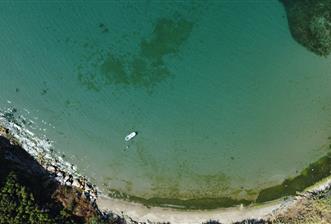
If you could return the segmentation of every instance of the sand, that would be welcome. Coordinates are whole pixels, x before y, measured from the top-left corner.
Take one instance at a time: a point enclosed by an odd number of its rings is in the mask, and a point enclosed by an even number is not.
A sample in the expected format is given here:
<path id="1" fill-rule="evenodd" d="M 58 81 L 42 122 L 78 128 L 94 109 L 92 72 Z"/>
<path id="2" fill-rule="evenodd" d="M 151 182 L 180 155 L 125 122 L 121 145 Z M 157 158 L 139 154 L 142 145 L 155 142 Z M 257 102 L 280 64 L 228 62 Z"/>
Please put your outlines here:
<path id="1" fill-rule="evenodd" d="M 97 199 L 97 203 L 100 209 L 104 211 L 110 211 L 116 214 L 123 214 L 123 216 L 139 222 L 151 222 L 155 223 L 160 222 L 166 222 L 182 224 L 191 223 L 202 223 L 211 220 L 215 220 L 224 223 L 230 223 L 247 219 L 254 218 L 256 219 L 265 218 L 283 205 L 283 201 L 277 201 L 271 202 L 257 206 L 252 206 L 244 207 L 242 206 L 211 210 L 188 210 L 188 211 L 156 207 L 148 208 L 140 204 L 125 201 L 101 196 Z"/>
<path id="2" fill-rule="evenodd" d="M 300 193 L 296 196 L 290 196 L 287 200 L 281 199 L 257 205 L 252 205 L 246 207 L 242 206 L 227 208 L 223 208 L 212 210 L 178 210 L 170 208 L 153 207 L 149 208 L 141 204 L 111 198 L 104 196 L 100 196 L 97 200 L 97 204 L 102 211 L 110 211 L 115 214 L 122 215 L 127 220 L 133 220 L 139 222 L 153 223 L 162 222 L 167 222 L 179 224 L 194 223 L 198 223 L 200 224 L 210 220 L 218 221 L 224 224 L 242 221 L 248 219 L 263 219 L 267 220 L 281 213 L 285 213 L 289 209 L 295 206 L 303 198 L 310 197 L 310 192 L 319 192 L 327 190 L 331 185 L 331 177 L 327 177 L 312 186 L 307 188 L 304 192 Z"/>

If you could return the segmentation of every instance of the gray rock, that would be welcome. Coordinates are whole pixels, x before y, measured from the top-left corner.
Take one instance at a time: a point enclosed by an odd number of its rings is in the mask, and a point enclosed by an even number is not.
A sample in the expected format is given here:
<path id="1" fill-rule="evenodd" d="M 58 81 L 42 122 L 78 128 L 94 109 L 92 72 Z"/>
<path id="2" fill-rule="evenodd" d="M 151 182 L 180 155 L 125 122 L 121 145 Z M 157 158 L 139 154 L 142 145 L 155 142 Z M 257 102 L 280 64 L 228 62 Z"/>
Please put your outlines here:
<path id="1" fill-rule="evenodd" d="M 55 173 L 57 171 L 57 167 L 56 167 L 52 165 L 50 166 L 48 166 L 47 169 L 48 172 Z"/>

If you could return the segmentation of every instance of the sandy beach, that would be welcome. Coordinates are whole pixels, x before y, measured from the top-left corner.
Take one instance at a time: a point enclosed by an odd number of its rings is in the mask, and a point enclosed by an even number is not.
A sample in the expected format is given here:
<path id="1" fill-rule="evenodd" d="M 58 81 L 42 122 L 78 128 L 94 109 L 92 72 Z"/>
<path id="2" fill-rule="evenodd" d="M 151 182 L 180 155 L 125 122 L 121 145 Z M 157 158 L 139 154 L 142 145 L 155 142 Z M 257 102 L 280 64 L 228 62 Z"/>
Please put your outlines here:
<path id="1" fill-rule="evenodd" d="M 228 208 L 223 208 L 211 210 L 188 210 L 186 211 L 169 208 L 153 207 L 149 208 L 140 204 L 111 198 L 103 196 L 99 196 L 97 200 L 97 205 L 101 210 L 121 215 L 128 221 L 133 220 L 137 222 L 154 223 L 168 222 L 181 224 L 196 223 L 204 223 L 211 220 L 226 224 L 251 219 L 260 220 L 258 219 L 268 220 L 277 215 L 285 213 L 290 209 L 295 207 L 303 199 L 309 198 L 312 192 L 316 193 L 324 191 L 331 186 L 331 177 L 327 177 L 308 188 L 303 192 L 295 196 L 288 197 L 286 200 L 280 199 L 257 205 L 232 207 Z"/>
<path id="2" fill-rule="evenodd" d="M 247 219 L 258 219 L 265 218 L 271 214 L 276 210 L 282 207 L 283 205 L 282 201 L 276 201 L 267 203 L 262 205 L 243 207 L 239 206 L 237 207 L 209 210 L 193 210 L 185 211 L 173 209 L 156 207 L 148 208 L 140 204 L 110 198 L 101 196 L 97 199 L 97 203 L 100 209 L 106 211 L 111 211 L 116 214 L 123 214 L 124 217 L 139 222 L 153 223 L 166 222 L 182 224 L 191 223 L 203 223 L 212 220 L 218 221 L 222 223 L 230 223 Z"/>

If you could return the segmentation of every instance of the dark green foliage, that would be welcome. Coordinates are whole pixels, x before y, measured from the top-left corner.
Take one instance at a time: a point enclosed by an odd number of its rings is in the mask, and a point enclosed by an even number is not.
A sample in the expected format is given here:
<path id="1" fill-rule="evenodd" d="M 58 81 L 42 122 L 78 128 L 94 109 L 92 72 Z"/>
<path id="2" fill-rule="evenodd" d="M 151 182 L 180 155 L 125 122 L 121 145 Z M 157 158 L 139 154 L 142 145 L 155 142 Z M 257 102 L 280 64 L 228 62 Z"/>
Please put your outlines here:
<path id="1" fill-rule="evenodd" d="M 25 187 L 18 183 L 16 175 L 12 171 L 7 177 L 4 185 L 1 189 L 0 194 L 0 223 L 8 223 L 15 224 L 28 223 L 35 224 L 44 223 L 55 223 L 55 221 L 51 219 L 47 213 L 42 211 L 37 205 L 32 194 L 33 193 L 28 192 Z"/>
<path id="2" fill-rule="evenodd" d="M 110 222 L 105 221 L 104 222 L 101 218 L 97 217 L 95 217 L 91 219 L 88 224 L 107 224 Z"/>
<path id="3" fill-rule="evenodd" d="M 44 224 L 53 224 L 61 223 L 66 224 L 77 223 L 71 211 L 65 208 L 59 209 L 55 202 L 46 204 L 40 206 L 35 199 L 34 195 L 31 192 L 28 187 L 24 186 L 20 181 L 18 177 L 14 172 L 10 172 L 3 182 L 4 183 L 0 190 L 0 223 L 3 224 Z"/>
<path id="4" fill-rule="evenodd" d="M 272 200 L 283 197 L 283 196 L 294 195 L 298 192 L 302 191 L 306 188 L 310 186 L 324 178 L 329 176 L 331 172 L 331 153 L 328 154 L 317 161 L 311 164 L 305 169 L 297 176 L 293 178 L 289 178 L 285 180 L 281 184 L 265 189 L 260 192 L 256 201 L 259 202 L 264 202 Z"/>
<path id="5" fill-rule="evenodd" d="M 318 55 L 323 56 L 328 56 L 331 52 L 331 0 L 280 0 L 283 4 L 286 10 L 290 30 L 293 37 L 296 41 L 311 51 Z"/>
<path id="6" fill-rule="evenodd" d="M 167 198 L 159 198 L 155 197 L 146 199 L 144 198 L 131 195 L 120 192 L 113 189 L 109 191 L 109 196 L 115 198 L 123 199 L 143 204 L 148 207 L 157 206 L 169 207 L 173 206 L 178 209 L 212 209 L 224 207 L 229 207 L 242 204 L 243 205 L 248 205 L 254 202 L 252 201 L 243 199 L 239 200 L 228 197 L 208 198 L 183 199 Z"/>
<path id="7" fill-rule="evenodd" d="M 93 223 L 105 223 L 100 221 L 102 217 L 98 210 L 91 205 L 86 199 L 78 196 L 79 189 L 62 186 L 50 176 L 50 174 L 30 155 L 23 149 L 17 145 L 10 144 L 9 140 L 0 135 L 0 224 L 58 224 L 89 223 L 89 220 L 94 218 L 97 222 Z M 107 219 L 108 223 L 114 223 Z"/>

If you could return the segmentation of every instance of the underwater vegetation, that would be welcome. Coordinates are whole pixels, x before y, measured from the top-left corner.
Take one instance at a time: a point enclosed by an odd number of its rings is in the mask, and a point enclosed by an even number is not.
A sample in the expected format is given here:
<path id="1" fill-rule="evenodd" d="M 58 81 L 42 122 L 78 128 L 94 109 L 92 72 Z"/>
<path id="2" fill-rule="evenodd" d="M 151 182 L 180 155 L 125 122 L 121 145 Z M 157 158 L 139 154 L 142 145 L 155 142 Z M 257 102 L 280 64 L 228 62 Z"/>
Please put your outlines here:
<path id="1" fill-rule="evenodd" d="M 327 0 L 280 0 L 283 4 L 286 10 L 288 21 L 289 27 L 292 35 L 295 40 L 309 50 L 320 56 L 328 56 L 331 51 L 331 1 Z"/>
<path id="2" fill-rule="evenodd" d="M 241 204 L 246 205 L 252 203 L 252 201 L 241 199 L 243 200 L 239 200 L 233 199 L 229 197 L 209 198 L 186 199 L 166 198 L 155 197 L 146 199 L 144 198 L 126 194 L 113 189 L 111 189 L 108 193 L 109 196 L 113 198 L 117 198 L 139 203 L 149 207 L 157 206 L 166 207 L 172 207 L 178 209 L 213 209 L 223 207 L 229 207 Z"/>
<path id="3" fill-rule="evenodd" d="M 285 179 L 281 184 L 276 185 L 260 190 L 255 200 L 249 199 L 237 199 L 229 197 L 203 198 L 182 199 L 172 198 L 161 198 L 157 197 L 149 198 L 144 198 L 131 195 L 113 189 L 109 189 L 108 194 L 110 197 L 123 199 L 126 200 L 141 203 L 147 206 L 155 206 L 172 207 L 182 209 L 213 209 L 223 207 L 229 207 L 242 204 L 247 205 L 255 203 L 261 203 L 281 198 L 287 196 L 296 195 L 296 193 L 304 191 L 308 187 L 331 175 L 331 151 L 327 155 L 312 163 L 306 168 L 300 172 L 297 176 Z M 251 191 L 255 191 L 253 188 Z"/>
<path id="4" fill-rule="evenodd" d="M 322 179 L 330 176 L 331 170 L 331 153 L 328 153 L 327 155 L 321 158 L 317 162 L 312 163 L 297 176 L 293 178 L 289 178 L 285 180 L 281 184 L 262 190 L 257 197 L 256 202 L 263 202 L 272 200 L 283 197 L 283 196 L 294 195 L 298 192 L 300 192 Z"/>
<path id="5" fill-rule="evenodd" d="M 118 55 L 111 50 L 104 56 L 97 52 L 98 60 L 95 70 L 90 70 L 87 65 L 79 67 L 79 81 L 89 89 L 95 90 L 99 90 L 104 86 L 116 84 L 124 85 L 128 85 L 136 87 L 144 87 L 149 90 L 158 83 L 166 79 L 171 76 L 171 73 L 165 62 L 165 58 L 169 56 L 175 56 L 179 51 L 184 42 L 188 39 L 193 27 L 193 23 L 182 18 L 174 20 L 175 19 L 161 18 L 157 20 L 157 21 L 149 38 L 144 38 L 140 41 L 137 53 L 126 57 Z M 101 23 L 99 26 L 104 27 Z M 93 64 L 93 62 L 89 62 L 88 63 Z"/>

